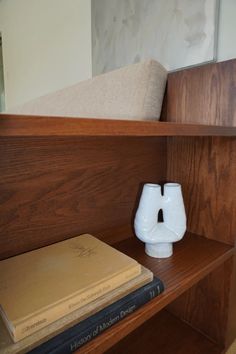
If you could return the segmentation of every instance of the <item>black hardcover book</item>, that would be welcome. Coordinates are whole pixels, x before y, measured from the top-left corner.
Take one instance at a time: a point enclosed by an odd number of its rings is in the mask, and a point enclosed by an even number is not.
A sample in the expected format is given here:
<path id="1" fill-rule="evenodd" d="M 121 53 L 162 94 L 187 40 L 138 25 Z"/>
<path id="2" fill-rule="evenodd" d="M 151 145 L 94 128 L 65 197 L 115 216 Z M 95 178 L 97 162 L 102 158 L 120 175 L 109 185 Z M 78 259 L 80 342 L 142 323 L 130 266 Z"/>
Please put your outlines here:
<path id="1" fill-rule="evenodd" d="M 146 285 L 138 289 L 119 300 L 93 315 L 54 337 L 31 351 L 29 352 L 32 354 L 63 354 L 72 353 L 79 348 L 125 317 L 130 314 L 149 301 L 163 292 L 164 288 L 163 282 L 158 277 L 154 277 L 153 281 Z"/>

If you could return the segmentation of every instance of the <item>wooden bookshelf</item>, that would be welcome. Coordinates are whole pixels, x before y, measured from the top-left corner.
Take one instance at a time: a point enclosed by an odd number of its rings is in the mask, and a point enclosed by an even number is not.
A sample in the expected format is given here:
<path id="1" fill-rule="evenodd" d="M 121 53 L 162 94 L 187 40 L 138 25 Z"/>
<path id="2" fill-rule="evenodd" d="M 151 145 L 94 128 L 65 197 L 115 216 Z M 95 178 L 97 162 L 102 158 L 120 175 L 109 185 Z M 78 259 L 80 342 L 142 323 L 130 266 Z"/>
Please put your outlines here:
<path id="1" fill-rule="evenodd" d="M 211 64 L 170 74 L 161 122 L 105 120 L 77 118 L 34 117 L 2 115 L 0 121 L 0 259 L 6 258 L 88 232 L 111 244 L 135 258 L 164 280 L 166 288 L 164 293 L 80 349 L 79 353 L 110 353 L 135 352 L 155 352 L 158 343 L 162 343 L 163 353 L 171 353 L 216 354 L 225 352 L 236 336 L 236 265 L 235 259 L 236 201 L 236 98 L 234 94 L 236 85 L 236 60 L 227 62 Z M 168 181 L 181 183 L 187 215 L 188 232 L 182 241 L 175 245 L 173 257 L 165 260 L 156 260 L 144 255 L 144 245 L 137 241 L 133 232 L 133 221 L 143 184 L 147 182 L 163 184 Z"/>

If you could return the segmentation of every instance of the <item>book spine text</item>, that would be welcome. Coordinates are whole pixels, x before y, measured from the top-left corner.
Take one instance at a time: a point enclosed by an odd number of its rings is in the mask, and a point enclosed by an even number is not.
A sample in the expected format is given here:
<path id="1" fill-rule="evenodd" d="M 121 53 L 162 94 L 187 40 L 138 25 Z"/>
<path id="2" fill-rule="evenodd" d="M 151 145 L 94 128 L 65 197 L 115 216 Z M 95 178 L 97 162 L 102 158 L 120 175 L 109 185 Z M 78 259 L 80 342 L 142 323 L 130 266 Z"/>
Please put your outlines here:
<path id="1" fill-rule="evenodd" d="M 155 280 L 149 284 L 137 290 L 121 299 L 115 303 L 110 305 L 96 314 L 78 324 L 55 337 L 30 352 L 32 354 L 66 354 L 72 353 L 91 340 L 116 323 L 127 316 L 152 299 L 160 294 L 164 289 L 163 283 L 159 279 L 155 278 Z"/>

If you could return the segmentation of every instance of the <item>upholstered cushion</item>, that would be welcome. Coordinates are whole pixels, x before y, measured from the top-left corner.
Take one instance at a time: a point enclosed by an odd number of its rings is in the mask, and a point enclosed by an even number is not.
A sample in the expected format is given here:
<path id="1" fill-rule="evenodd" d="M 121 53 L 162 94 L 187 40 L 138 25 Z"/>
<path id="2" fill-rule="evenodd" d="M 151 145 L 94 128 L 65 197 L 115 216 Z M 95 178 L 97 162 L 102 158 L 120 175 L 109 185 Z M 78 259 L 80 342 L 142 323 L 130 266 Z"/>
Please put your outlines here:
<path id="1" fill-rule="evenodd" d="M 7 110 L 9 113 L 55 116 L 107 118 L 128 119 L 159 119 L 161 110 L 167 75 L 166 70 L 156 61 L 150 60 L 145 62 L 134 64 L 103 74 L 53 93 L 37 98 L 14 109 Z"/>

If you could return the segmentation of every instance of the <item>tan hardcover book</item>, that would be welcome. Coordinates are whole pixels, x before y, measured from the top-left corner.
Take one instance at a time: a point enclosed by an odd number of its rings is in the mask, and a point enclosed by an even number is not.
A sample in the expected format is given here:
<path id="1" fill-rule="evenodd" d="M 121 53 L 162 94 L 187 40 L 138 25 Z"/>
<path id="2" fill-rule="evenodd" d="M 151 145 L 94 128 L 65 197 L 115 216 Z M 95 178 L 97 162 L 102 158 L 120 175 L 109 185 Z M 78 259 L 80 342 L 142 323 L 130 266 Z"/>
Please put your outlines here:
<path id="1" fill-rule="evenodd" d="M 15 342 L 33 333 L 75 310 L 83 306 L 141 274 L 141 267 L 136 261 L 96 238 L 90 235 L 84 234 L 46 247 L 4 260 L 0 262 L 0 311 L 3 319 L 12 337 Z"/>
<path id="2" fill-rule="evenodd" d="M 128 282 L 106 294 L 77 310 L 76 310 L 69 314 L 45 327 L 29 336 L 28 336 L 14 344 L 3 322 L 0 317 L 0 354 L 7 354 L 26 353 L 46 341 L 92 315 L 125 296 L 143 286 L 147 284 L 153 280 L 153 273 L 149 270 L 142 266 L 141 267 L 141 274 Z"/>

